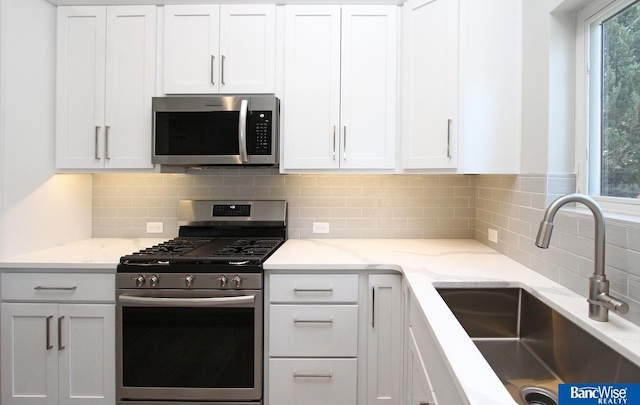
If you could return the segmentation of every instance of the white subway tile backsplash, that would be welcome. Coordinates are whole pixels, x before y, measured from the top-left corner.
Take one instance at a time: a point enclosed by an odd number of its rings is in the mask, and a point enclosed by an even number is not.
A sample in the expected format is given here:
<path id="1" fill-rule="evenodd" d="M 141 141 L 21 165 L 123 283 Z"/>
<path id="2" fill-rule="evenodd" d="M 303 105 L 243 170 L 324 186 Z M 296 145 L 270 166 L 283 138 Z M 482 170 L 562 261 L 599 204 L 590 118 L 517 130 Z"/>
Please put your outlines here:
<path id="1" fill-rule="evenodd" d="M 281 175 L 275 169 L 261 168 L 212 168 L 200 170 L 191 170 L 186 174 L 94 174 L 94 208 L 93 237 L 124 235 L 146 237 L 146 221 L 162 221 L 164 225 L 164 236 L 171 237 L 177 234 L 176 210 L 179 200 L 187 198 L 227 198 L 232 199 L 285 198 L 289 205 L 289 237 L 365 238 L 382 237 L 388 238 L 474 237 L 476 176 L 445 175 Z M 312 234 L 311 230 L 313 221 L 330 222 L 330 234 Z M 113 221 L 114 219 L 130 219 L 126 222 Z"/>

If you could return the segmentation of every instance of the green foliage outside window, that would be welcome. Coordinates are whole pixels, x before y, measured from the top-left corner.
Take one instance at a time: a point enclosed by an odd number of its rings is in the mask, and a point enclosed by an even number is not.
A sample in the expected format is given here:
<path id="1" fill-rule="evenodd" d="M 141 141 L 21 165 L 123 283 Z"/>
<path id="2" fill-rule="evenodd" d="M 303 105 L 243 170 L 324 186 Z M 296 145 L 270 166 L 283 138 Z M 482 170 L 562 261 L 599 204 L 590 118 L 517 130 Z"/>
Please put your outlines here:
<path id="1" fill-rule="evenodd" d="M 602 117 L 602 128 L 601 195 L 606 196 L 640 198 L 640 2 L 636 2 L 602 23 Z"/>

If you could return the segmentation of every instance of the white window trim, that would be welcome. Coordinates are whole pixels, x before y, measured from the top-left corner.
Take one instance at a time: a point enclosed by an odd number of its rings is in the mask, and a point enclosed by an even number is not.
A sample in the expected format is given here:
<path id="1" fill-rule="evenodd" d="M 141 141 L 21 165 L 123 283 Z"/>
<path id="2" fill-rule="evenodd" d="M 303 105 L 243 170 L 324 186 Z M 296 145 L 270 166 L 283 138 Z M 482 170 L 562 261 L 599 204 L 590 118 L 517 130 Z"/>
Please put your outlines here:
<path id="1" fill-rule="evenodd" d="M 588 93 L 591 87 L 589 81 L 594 79 L 599 86 L 600 68 L 600 63 L 593 63 L 591 49 L 599 50 L 599 43 L 590 43 L 592 25 L 604 19 L 603 15 L 609 16 L 623 9 L 636 0 L 594 0 L 577 13 L 576 34 L 576 109 L 575 113 L 576 145 L 576 156 L 577 192 L 590 195 L 589 190 L 600 190 L 596 180 L 589 176 L 590 169 L 600 171 L 600 158 L 589 160 L 590 150 L 600 150 L 599 139 L 590 140 L 589 135 L 593 127 L 597 129 L 600 125 L 599 114 L 595 120 L 589 120 L 590 107 L 599 109 L 600 97 L 594 97 Z M 594 199 L 600 204 L 605 211 L 631 215 L 640 217 L 640 199 L 636 200 L 629 198 L 609 197 L 591 194 Z M 590 102 L 596 105 L 590 106 Z"/>

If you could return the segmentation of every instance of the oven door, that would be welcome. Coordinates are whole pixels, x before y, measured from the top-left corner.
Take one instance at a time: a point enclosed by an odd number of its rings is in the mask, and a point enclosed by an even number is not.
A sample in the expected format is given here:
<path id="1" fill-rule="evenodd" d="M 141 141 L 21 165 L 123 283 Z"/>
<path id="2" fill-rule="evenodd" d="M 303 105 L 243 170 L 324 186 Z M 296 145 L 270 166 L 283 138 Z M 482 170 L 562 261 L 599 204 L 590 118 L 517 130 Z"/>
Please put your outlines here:
<path id="1" fill-rule="evenodd" d="M 119 400 L 210 401 L 259 401 L 262 397 L 263 311 L 262 294 L 261 290 L 241 291 L 189 290 L 117 290 L 116 346 L 117 356 L 117 396 Z"/>

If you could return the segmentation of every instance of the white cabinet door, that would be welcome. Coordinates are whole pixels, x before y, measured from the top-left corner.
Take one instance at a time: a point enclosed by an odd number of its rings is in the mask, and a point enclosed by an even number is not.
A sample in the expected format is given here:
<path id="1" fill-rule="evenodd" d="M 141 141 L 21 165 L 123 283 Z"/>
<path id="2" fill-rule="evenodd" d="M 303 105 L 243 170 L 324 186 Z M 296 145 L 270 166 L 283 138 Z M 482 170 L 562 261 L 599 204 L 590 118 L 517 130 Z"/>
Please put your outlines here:
<path id="1" fill-rule="evenodd" d="M 175 93 L 217 93 L 219 89 L 219 35 L 219 21 L 220 5 L 166 5 L 164 21 L 164 92 L 168 94 Z"/>
<path id="2" fill-rule="evenodd" d="M 220 6 L 220 93 L 275 93 L 275 65 L 276 43 L 275 39 L 276 15 L 275 5 L 234 5 L 226 4 Z"/>
<path id="3" fill-rule="evenodd" d="M 406 344 L 408 345 L 405 369 L 408 373 L 405 378 L 407 393 L 406 404 L 411 405 L 437 405 L 428 376 L 425 365 L 416 342 L 415 336 L 411 327 L 409 327 Z"/>
<path id="4" fill-rule="evenodd" d="M 395 165 L 396 89 L 396 6 L 287 6 L 285 13 L 284 133 L 283 170 L 330 169 L 393 169 Z"/>
<path id="5" fill-rule="evenodd" d="M 60 340 L 57 344 L 60 358 L 59 373 L 59 384 L 60 405 L 114 405 L 115 398 L 115 306 L 98 304 L 92 305 L 60 305 L 58 320 L 59 335 Z"/>
<path id="6" fill-rule="evenodd" d="M 2 303 L 2 405 L 113 405 L 115 401 L 115 305 L 109 304 L 92 305 L 86 304 L 56 304 Z"/>
<path id="7" fill-rule="evenodd" d="M 276 10 L 275 5 L 228 5 L 165 5 L 164 34 L 164 94 L 258 93 L 275 93 L 275 54 Z"/>
<path id="8" fill-rule="evenodd" d="M 95 7 L 58 7 L 57 30 L 56 147 L 56 167 L 66 169 L 82 169 L 100 168 L 104 166 L 105 65 L 106 7 Z"/>
<path id="9" fill-rule="evenodd" d="M 367 365 L 368 373 L 368 399 L 367 404 L 391 405 L 400 403 L 401 389 L 402 345 L 403 327 L 401 281 L 401 275 L 382 274 L 369 276 L 369 295 L 368 346 Z"/>
<path id="10" fill-rule="evenodd" d="M 151 168 L 151 98 L 154 93 L 155 76 L 156 18 L 155 6 L 83 7 L 58 7 L 56 126 L 56 168 L 61 169 L 84 169 L 125 168 L 130 169 Z"/>
<path id="11" fill-rule="evenodd" d="M 55 325 L 57 312 L 57 304 L 8 304 L 2 303 L 1 318 L 2 380 L 2 405 L 58 405 L 58 351 L 56 345 Z"/>
<path id="12" fill-rule="evenodd" d="M 285 15 L 285 59 L 283 112 L 284 122 L 284 147 L 282 163 L 284 169 L 330 169 L 339 167 L 340 97 L 340 33 L 341 29 L 340 6 L 296 6 L 286 6 Z"/>
<path id="13" fill-rule="evenodd" d="M 396 6 L 342 6 L 341 100 L 340 167 L 350 169 L 391 169 L 395 168 L 396 118 L 396 69 L 397 27 Z"/>
<path id="14" fill-rule="evenodd" d="M 404 29 L 403 42 L 405 47 L 403 61 L 402 167 L 406 169 L 457 168 L 458 88 L 458 0 L 409 0 L 404 5 L 403 25 Z"/>
<path id="15" fill-rule="evenodd" d="M 152 168 L 151 157 L 151 134 L 152 130 L 151 103 L 155 90 L 156 44 L 156 8 L 152 6 L 116 6 L 107 8 L 106 75 L 106 86 L 104 159 L 105 168 Z"/>

